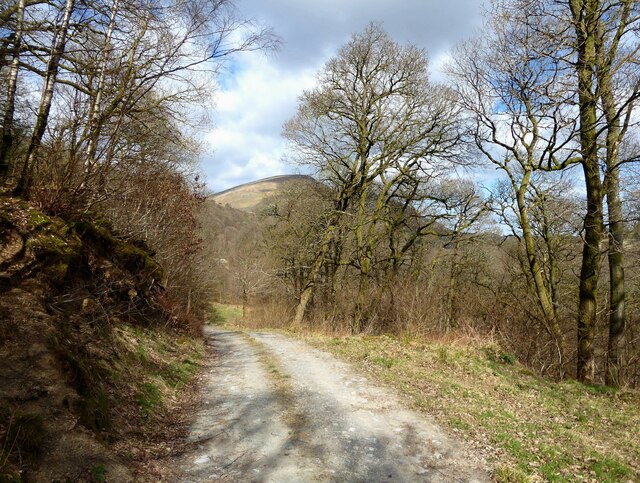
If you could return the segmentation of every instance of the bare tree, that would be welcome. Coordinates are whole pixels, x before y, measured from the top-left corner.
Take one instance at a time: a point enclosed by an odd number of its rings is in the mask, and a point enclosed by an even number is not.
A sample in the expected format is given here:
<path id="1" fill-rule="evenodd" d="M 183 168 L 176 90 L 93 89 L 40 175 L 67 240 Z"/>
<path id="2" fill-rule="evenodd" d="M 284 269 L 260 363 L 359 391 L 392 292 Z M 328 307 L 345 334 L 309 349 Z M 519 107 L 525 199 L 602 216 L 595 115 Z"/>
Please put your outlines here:
<path id="1" fill-rule="evenodd" d="M 54 111 L 55 115 L 64 118 L 75 118 L 63 128 L 69 133 L 67 162 L 74 176 L 67 176 L 65 190 L 91 205 L 109 195 L 101 192 L 105 174 L 117 160 L 118 140 L 124 125 L 148 116 L 140 114 L 143 109 L 150 113 L 159 108 L 163 116 L 169 114 L 181 122 L 189 122 L 187 105 L 204 100 L 213 78 L 225 58 L 239 51 L 274 47 L 278 42 L 269 30 L 242 19 L 231 0 L 172 1 L 153 5 L 127 0 L 97 0 L 80 4 L 73 2 L 52 2 L 44 6 L 37 2 L 26 0 L 15 7 L 1 10 L 0 14 L 12 20 L 14 44 L 20 39 L 21 52 L 29 53 L 16 60 L 21 70 L 27 70 L 34 74 L 30 79 L 42 78 L 43 90 L 34 128 L 15 192 L 28 196 L 38 157 L 36 152 L 49 133 L 55 133 L 59 126 L 50 123 L 49 113 L 61 94 L 73 99 L 73 112 Z M 31 23 L 25 35 L 19 36 L 23 29 L 19 20 L 26 10 Z M 11 119 L 12 105 L 8 102 L 3 116 Z M 3 122 L 3 130 L 10 132 L 12 122 Z M 58 18 L 58 24 L 51 26 L 47 17 Z M 7 99 L 15 99 L 12 89 L 8 89 Z M 56 86 L 65 86 L 68 91 L 56 90 Z"/>
<path id="2" fill-rule="evenodd" d="M 61 15 L 62 17 L 54 35 L 44 78 L 44 82 L 35 124 L 26 156 L 14 193 L 16 195 L 22 195 L 26 193 L 31 185 L 33 170 L 39 148 L 47 126 L 61 60 L 66 48 L 70 20 L 75 4 L 75 0 L 66 0 Z"/>
<path id="3" fill-rule="evenodd" d="M 527 193 L 528 180 L 534 171 L 560 170 L 578 162 L 583 168 L 586 196 L 586 208 L 578 310 L 578 345 L 577 378 L 584 381 L 593 381 L 595 376 L 594 342 L 596 322 L 598 285 L 605 241 L 605 221 L 603 203 L 606 195 L 609 212 L 610 321 L 609 370 L 608 383 L 614 383 L 619 348 L 624 330 L 624 293 L 622 212 L 619 193 L 619 165 L 618 148 L 628 130 L 638 95 L 636 68 L 638 43 L 633 34 L 638 20 L 638 4 L 632 1 L 570 0 L 510 0 L 494 2 L 487 23 L 489 36 L 461 49 L 462 58 L 452 70 L 466 99 L 466 105 L 476 116 L 476 134 L 491 142 L 493 149 L 484 149 L 485 155 L 505 170 L 510 158 L 518 160 L 519 177 L 516 181 L 507 171 L 515 192 Z M 489 56 L 481 54 L 479 59 L 474 58 L 473 48 L 486 53 L 488 48 L 494 49 Z M 530 256 L 531 272 L 539 271 L 539 264 Z M 546 306 L 544 290 L 538 290 L 540 303 Z M 520 218 L 525 221 L 527 207 L 522 203 Z M 509 158 L 496 156 L 496 149 L 506 151 Z M 503 115 L 517 122 L 505 126 Z M 487 97 L 486 92 L 498 93 Z"/>
<path id="4" fill-rule="evenodd" d="M 532 178 L 537 172 L 562 170 L 580 161 L 576 151 L 576 119 L 571 109 L 564 104 L 566 76 L 556 64 L 545 62 L 539 53 L 544 47 L 542 40 L 529 25 L 512 16 L 509 9 L 496 6 L 483 31 L 477 38 L 459 46 L 449 69 L 450 76 L 456 87 L 461 103 L 469 114 L 476 145 L 486 158 L 505 174 L 516 202 L 515 210 L 518 227 L 512 229 L 523 242 L 527 259 L 527 273 L 533 281 L 531 285 L 543 315 L 544 324 L 552 335 L 558 347 L 560 367 L 564 369 L 566 346 L 552 294 L 552 288 L 546 283 L 530 220 L 530 208 L 527 196 L 530 191 Z"/>
<path id="5" fill-rule="evenodd" d="M 594 334 L 596 321 L 598 279 L 605 238 L 603 199 L 607 199 L 609 230 L 608 256 L 610 273 L 609 338 L 606 383 L 619 385 L 618 373 L 620 368 L 619 351 L 623 339 L 625 323 L 624 302 L 625 296 L 623 262 L 623 227 L 619 170 L 620 163 L 619 148 L 627 133 L 640 91 L 640 78 L 636 68 L 640 45 L 635 34 L 640 22 L 640 5 L 634 0 L 613 1 L 607 0 L 568 0 L 557 5 L 544 5 L 540 12 L 554 20 L 567 34 L 556 39 L 558 49 L 554 57 L 574 69 L 577 78 L 576 95 L 580 118 L 579 134 L 587 200 L 587 209 L 584 226 L 585 239 L 581 272 L 578 330 L 578 378 L 591 383 L 595 378 Z M 569 57 L 562 49 L 572 49 Z M 604 179 L 600 176 L 603 165 L 605 173 Z"/>
<path id="6" fill-rule="evenodd" d="M 605 173 L 603 186 L 607 201 L 609 242 L 608 253 L 610 290 L 609 311 L 609 333 L 605 382 L 609 385 L 620 386 L 621 355 L 626 322 L 625 307 L 624 244 L 624 221 L 621 194 L 621 180 L 620 171 L 622 163 L 629 160 L 620 155 L 621 146 L 632 124 L 632 117 L 640 92 L 640 75 L 637 71 L 636 64 L 639 58 L 640 44 L 631 32 L 640 26 L 640 7 L 637 2 L 626 0 L 613 5 L 602 4 L 598 13 L 600 20 L 596 28 L 595 55 L 596 59 L 595 76 L 598 83 L 599 99 L 602 107 L 603 127 L 605 131 Z M 638 152 L 630 153 L 630 159 L 636 159 Z"/>
<path id="7" fill-rule="evenodd" d="M 300 324 L 327 256 L 347 212 L 351 210 L 356 241 L 356 261 L 360 276 L 359 292 L 355 324 L 360 328 L 371 271 L 373 234 L 376 223 L 369 218 L 368 202 L 375 196 L 375 185 L 380 187 L 373 213 L 385 211 L 392 199 L 411 183 L 415 186 L 419 179 L 433 177 L 442 172 L 443 163 L 459 155 L 459 143 L 462 136 L 451 91 L 429 82 L 425 52 L 413 46 L 399 46 L 379 26 L 372 24 L 361 33 L 354 36 L 318 74 L 318 86 L 302 95 L 296 116 L 284 126 L 284 135 L 291 143 L 294 161 L 313 166 L 334 190 L 333 207 L 297 307 L 294 324 Z"/>

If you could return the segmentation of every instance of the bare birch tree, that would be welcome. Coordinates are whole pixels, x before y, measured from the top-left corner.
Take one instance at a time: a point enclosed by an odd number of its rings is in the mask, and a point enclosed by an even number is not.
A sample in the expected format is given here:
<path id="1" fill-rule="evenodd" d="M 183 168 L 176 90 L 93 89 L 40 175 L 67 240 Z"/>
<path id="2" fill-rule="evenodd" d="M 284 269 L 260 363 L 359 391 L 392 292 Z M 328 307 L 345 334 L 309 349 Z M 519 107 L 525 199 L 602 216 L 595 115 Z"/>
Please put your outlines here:
<path id="1" fill-rule="evenodd" d="M 22 39 L 24 27 L 25 0 L 18 0 L 15 23 L 16 25 L 13 34 L 9 75 L 7 86 L 7 90 L 2 127 L 2 135 L 0 147 L 0 179 L 6 178 L 9 171 L 8 156 L 13 143 L 13 125 L 20 60 L 22 45 Z"/>
<path id="2" fill-rule="evenodd" d="M 53 100 L 53 96 L 61 60 L 66 48 L 70 20 L 75 4 L 75 0 L 66 0 L 61 15 L 61 20 L 54 34 L 46 69 L 42 91 L 35 124 L 25 159 L 14 193 L 19 196 L 25 194 L 31 185 L 33 169 L 41 142 L 46 129 Z"/>

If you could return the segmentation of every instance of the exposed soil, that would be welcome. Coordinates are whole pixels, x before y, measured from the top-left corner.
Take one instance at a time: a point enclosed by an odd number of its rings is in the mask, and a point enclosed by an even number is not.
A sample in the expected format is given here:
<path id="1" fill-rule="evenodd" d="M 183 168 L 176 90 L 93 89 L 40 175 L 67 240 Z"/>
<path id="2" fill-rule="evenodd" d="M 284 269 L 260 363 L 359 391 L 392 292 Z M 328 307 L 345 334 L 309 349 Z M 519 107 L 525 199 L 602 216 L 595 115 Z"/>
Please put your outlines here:
<path id="1" fill-rule="evenodd" d="M 209 328 L 207 334 L 213 341 L 218 355 L 208 368 L 208 380 L 203 387 L 204 394 L 201 408 L 195 417 L 184 454 L 165 462 L 172 470 L 171 480 L 183 482 L 222 481 L 288 482 L 298 481 L 486 481 L 490 479 L 482 463 L 461 443 L 455 441 L 422 415 L 407 409 L 391 391 L 376 386 L 330 355 L 282 335 L 269 333 L 252 333 L 247 337 L 241 333 Z"/>

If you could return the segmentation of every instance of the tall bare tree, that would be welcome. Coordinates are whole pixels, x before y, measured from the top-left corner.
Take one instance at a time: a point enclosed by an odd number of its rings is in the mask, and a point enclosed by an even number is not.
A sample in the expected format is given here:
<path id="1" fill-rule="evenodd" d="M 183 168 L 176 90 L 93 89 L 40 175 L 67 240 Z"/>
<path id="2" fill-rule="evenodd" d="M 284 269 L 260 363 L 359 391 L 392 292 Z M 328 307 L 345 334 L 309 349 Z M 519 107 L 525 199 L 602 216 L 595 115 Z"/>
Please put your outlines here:
<path id="1" fill-rule="evenodd" d="M 640 26 L 640 6 L 637 2 L 626 0 L 611 5 L 601 4 L 598 13 L 600 20 L 596 28 L 595 54 L 596 58 L 595 77 L 598 83 L 598 91 L 603 117 L 602 124 L 605 131 L 605 173 L 603 185 L 607 203 L 608 221 L 608 253 L 610 290 L 609 305 L 609 333 L 605 382 L 609 385 L 616 386 L 620 385 L 621 353 L 626 323 L 625 304 L 626 295 L 624 269 L 624 220 L 621 193 L 621 164 L 626 161 L 620 154 L 621 146 L 632 123 L 632 117 L 640 91 L 640 74 L 637 70 L 636 64 L 639 59 L 640 44 L 631 33 Z M 637 153 L 631 153 L 631 159 L 635 159 Z"/>
<path id="2" fill-rule="evenodd" d="M 535 35 L 535 29 L 502 4 L 496 4 L 481 34 L 475 39 L 461 45 L 456 52 L 449 71 L 463 106 L 468 113 L 476 145 L 486 158 L 506 175 L 514 199 L 517 224 L 513 231 L 522 241 L 527 259 L 527 272 L 533 282 L 531 286 L 543 315 L 543 323 L 557 344 L 560 368 L 563 374 L 567 350 L 552 293 L 552 287 L 547 283 L 536 246 L 536 236 L 532 228 L 530 206 L 528 195 L 531 189 L 532 177 L 541 172 L 562 170 L 578 162 L 575 143 L 577 122 L 571 108 L 565 104 L 567 77 L 557 64 L 545 61 L 543 54 L 545 47 L 542 37 Z"/>
<path id="3" fill-rule="evenodd" d="M 480 88 L 463 90 L 473 111 L 481 114 L 477 132 L 493 132 L 491 143 L 518 161 L 519 177 L 512 183 L 514 190 L 526 193 L 528 180 L 534 170 L 561 170 L 577 162 L 582 167 L 586 197 L 586 206 L 583 229 L 583 246 L 579 288 L 577 378 L 589 382 L 594 381 L 596 372 L 594 350 L 600 270 L 605 251 L 606 231 L 603 203 L 607 198 L 609 228 L 610 306 L 609 383 L 614 383 L 616 369 L 619 365 L 617 352 L 624 330 L 623 224 L 619 187 L 619 164 L 618 148 L 628 131 L 638 95 L 637 64 L 638 43 L 634 33 L 638 23 L 638 3 L 634 1 L 584 0 L 510 0 L 495 2 L 486 22 L 495 39 L 504 39 L 492 45 L 500 61 L 473 58 L 473 47 L 487 53 L 487 39 L 478 40 L 476 45 L 462 49 L 465 60 L 453 68 L 454 76 L 467 78 L 462 84 L 484 86 Z M 518 125 L 505 126 L 500 120 L 505 115 L 518 120 Z M 500 93 L 495 104 L 484 94 L 487 90 Z M 523 197 L 521 220 L 526 217 L 527 206 Z M 532 274 L 537 270 L 535 257 L 530 258 Z M 507 165 L 509 159 L 492 159 L 497 164 Z M 494 150 L 485 150 L 486 156 L 496 158 Z M 488 110 L 495 117 L 491 120 L 483 113 Z M 520 160 L 533 154 L 533 162 Z M 539 296 L 542 305 L 549 305 L 543 302 L 547 297 Z"/>
<path id="4" fill-rule="evenodd" d="M 425 52 L 411 45 L 401 46 L 394 42 L 380 26 L 371 23 L 362 33 L 355 35 L 318 74 L 318 86 L 302 95 L 296 116 L 284 126 L 284 135 L 291 143 L 295 161 L 314 166 L 335 192 L 333 207 L 297 307 L 294 324 L 300 324 L 340 224 L 348 211 L 352 209 L 356 246 L 356 261 L 360 276 L 359 296 L 355 318 L 356 330 L 361 330 L 372 263 L 372 220 L 368 218 L 367 203 L 375 197 L 374 188 L 378 183 L 382 186 L 374 212 L 384 211 L 396 192 L 401 191 L 410 180 L 435 176 L 441 169 L 444 161 L 459 155 L 458 145 L 462 135 L 451 91 L 429 82 Z"/>
<path id="5" fill-rule="evenodd" d="M 46 129 L 53 100 L 53 96 L 61 60 L 66 48 L 70 21 L 75 4 L 75 0 L 66 0 L 61 15 L 61 19 L 53 37 L 45 74 L 42 91 L 35 124 L 21 173 L 14 191 L 14 195 L 22 195 L 27 192 L 31 184 L 35 160 Z"/>

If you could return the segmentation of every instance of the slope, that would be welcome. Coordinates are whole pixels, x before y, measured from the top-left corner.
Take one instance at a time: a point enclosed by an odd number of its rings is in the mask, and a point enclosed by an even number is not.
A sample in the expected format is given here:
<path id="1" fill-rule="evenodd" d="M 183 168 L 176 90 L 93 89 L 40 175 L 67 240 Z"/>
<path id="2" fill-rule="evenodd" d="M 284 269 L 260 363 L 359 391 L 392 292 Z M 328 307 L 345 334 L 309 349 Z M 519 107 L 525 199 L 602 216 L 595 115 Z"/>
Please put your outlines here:
<path id="1" fill-rule="evenodd" d="M 140 481 L 134 470 L 154 449 L 157 421 L 170 422 L 170 411 L 176 408 L 180 390 L 195 371 L 203 352 L 202 341 L 178 328 L 163 304 L 161 280 L 162 270 L 142 244 L 136 245 L 117 239 L 105 224 L 80 220 L 69 221 L 47 216 L 31 205 L 15 198 L 1 197 L 0 202 L 0 406 L 0 481 Z"/>

